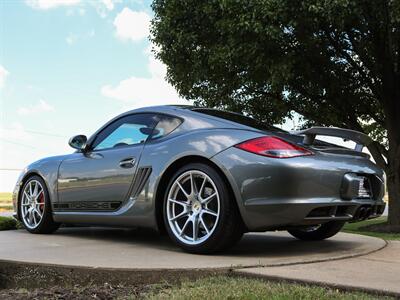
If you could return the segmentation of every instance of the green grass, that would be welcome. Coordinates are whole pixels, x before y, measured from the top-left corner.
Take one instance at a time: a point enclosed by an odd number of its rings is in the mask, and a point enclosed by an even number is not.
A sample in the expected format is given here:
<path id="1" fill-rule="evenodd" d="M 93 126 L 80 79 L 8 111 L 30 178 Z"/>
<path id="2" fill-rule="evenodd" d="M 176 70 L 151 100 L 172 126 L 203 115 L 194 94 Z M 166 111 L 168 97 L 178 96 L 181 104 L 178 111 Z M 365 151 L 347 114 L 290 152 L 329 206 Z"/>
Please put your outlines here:
<path id="1" fill-rule="evenodd" d="M 381 217 L 379 218 L 373 219 L 360 222 L 352 223 L 348 223 L 343 227 L 342 231 L 349 233 L 353 233 L 366 235 L 381 238 L 387 240 L 400 240 L 400 234 L 398 233 L 384 233 L 366 230 L 364 227 L 370 225 L 382 224 L 386 222 L 387 218 L 385 217 Z"/>
<path id="2" fill-rule="evenodd" d="M 216 277 L 209 277 L 193 281 L 184 281 L 179 285 L 165 286 L 160 286 L 153 291 L 142 296 L 148 299 L 216 299 L 311 299 L 378 299 L 393 299 L 388 297 L 384 297 L 374 296 L 359 292 L 347 292 L 321 287 L 296 284 L 271 282 L 255 279 L 235 277 L 218 276 Z"/>
<path id="3" fill-rule="evenodd" d="M 10 217 L 6 217 L 0 216 L 0 231 L 7 230 L 11 230 L 18 229 L 19 227 L 19 223 L 14 218 Z"/>
<path id="4" fill-rule="evenodd" d="M 12 199 L 12 193 L 8 193 L 2 192 L 0 194 L 0 211 L 6 211 L 13 210 Z"/>

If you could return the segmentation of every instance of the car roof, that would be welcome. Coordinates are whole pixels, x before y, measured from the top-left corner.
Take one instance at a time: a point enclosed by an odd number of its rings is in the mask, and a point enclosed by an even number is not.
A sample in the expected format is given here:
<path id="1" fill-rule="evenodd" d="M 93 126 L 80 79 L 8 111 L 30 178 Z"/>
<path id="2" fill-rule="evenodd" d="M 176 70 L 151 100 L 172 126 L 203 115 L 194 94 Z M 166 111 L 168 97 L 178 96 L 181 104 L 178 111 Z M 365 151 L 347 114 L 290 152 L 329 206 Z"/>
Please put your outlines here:
<path id="1" fill-rule="evenodd" d="M 225 124 L 226 126 L 250 130 L 279 132 L 286 133 L 284 130 L 259 121 L 239 113 L 218 109 L 189 105 L 174 104 L 170 105 L 151 106 L 140 108 L 124 113 L 123 115 L 127 114 L 145 112 L 161 113 L 173 115 L 180 117 L 193 117 L 201 119 L 206 119 L 215 122 L 215 124 Z"/>

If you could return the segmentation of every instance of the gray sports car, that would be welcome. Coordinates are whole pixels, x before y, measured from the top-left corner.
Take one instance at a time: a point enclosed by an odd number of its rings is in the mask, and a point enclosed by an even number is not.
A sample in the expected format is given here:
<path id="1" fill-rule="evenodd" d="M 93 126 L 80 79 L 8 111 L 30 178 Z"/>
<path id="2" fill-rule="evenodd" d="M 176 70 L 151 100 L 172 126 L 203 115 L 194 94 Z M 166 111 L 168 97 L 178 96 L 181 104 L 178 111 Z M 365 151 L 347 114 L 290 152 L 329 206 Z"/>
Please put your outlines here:
<path id="1" fill-rule="evenodd" d="M 380 216 L 384 210 L 385 204 L 382 200 L 384 193 L 383 173 L 361 149 L 372 141 L 364 134 L 346 129 L 317 127 L 290 133 L 239 114 L 218 110 L 188 106 L 160 106 L 133 110 L 116 117 L 102 127 L 88 139 L 81 134 L 71 138 L 69 143 L 76 151 L 70 154 L 42 159 L 28 166 L 20 175 L 13 194 L 15 215 L 30 233 L 52 233 L 63 223 L 129 227 L 148 227 L 167 233 L 173 241 L 187 251 L 194 253 L 209 253 L 223 250 L 233 245 L 248 231 L 286 230 L 295 237 L 304 240 L 322 240 L 335 235 L 347 221 L 352 222 Z M 355 149 L 349 149 L 316 139 L 317 135 L 334 136 L 355 141 Z"/>

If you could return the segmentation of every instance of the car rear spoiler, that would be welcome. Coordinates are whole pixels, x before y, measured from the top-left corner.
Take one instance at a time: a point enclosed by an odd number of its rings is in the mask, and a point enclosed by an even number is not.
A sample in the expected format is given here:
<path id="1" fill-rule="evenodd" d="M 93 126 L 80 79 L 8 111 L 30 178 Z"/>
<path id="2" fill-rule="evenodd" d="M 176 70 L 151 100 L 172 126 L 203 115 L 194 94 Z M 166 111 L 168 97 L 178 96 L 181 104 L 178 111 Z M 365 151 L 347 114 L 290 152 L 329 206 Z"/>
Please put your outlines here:
<path id="1" fill-rule="evenodd" d="M 303 144 L 308 145 L 312 145 L 317 135 L 327 136 L 338 137 L 356 142 L 355 151 L 361 152 L 364 146 L 367 146 L 373 142 L 373 140 L 365 134 L 357 131 L 347 129 L 330 127 L 313 127 L 303 130 L 297 131 L 293 131 L 290 133 L 297 135 L 304 135 Z"/>

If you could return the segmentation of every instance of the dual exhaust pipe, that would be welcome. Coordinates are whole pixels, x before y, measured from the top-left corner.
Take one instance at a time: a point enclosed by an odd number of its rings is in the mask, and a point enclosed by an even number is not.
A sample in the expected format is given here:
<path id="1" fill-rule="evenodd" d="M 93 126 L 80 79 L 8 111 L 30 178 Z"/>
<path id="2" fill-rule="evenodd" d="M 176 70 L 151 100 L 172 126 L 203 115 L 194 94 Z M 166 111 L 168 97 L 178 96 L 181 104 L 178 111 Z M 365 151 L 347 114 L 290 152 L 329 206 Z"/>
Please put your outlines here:
<path id="1" fill-rule="evenodd" d="M 373 212 L 372 207 L 368 207 L 362 206 L 356 212 L 353 218 L 354 221 L 360 221 L 365 220 L 369 218 Z"/>

